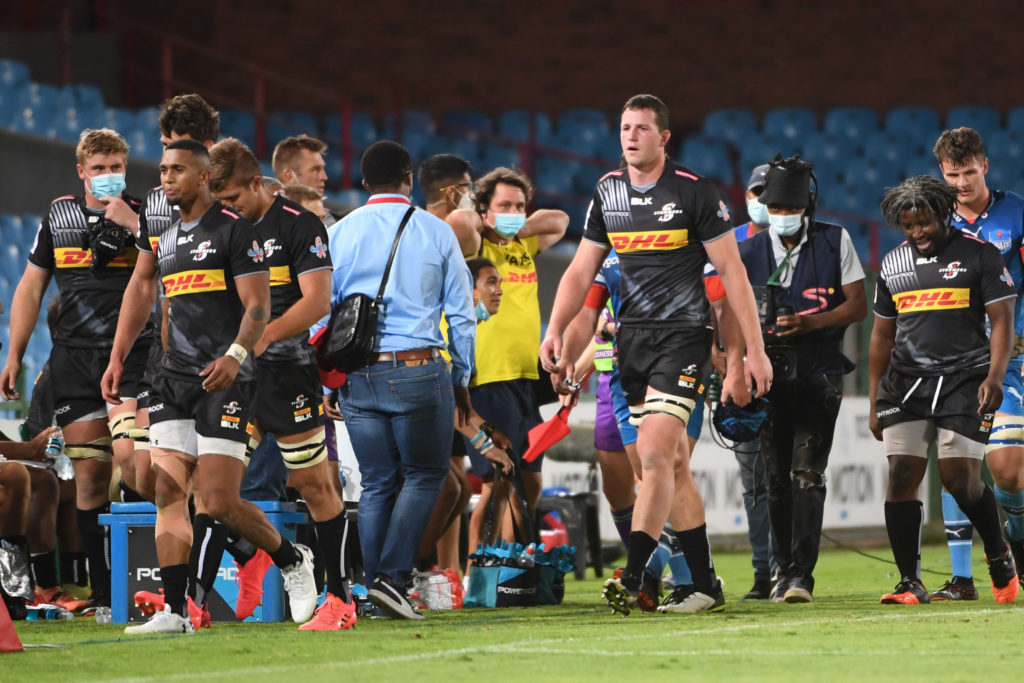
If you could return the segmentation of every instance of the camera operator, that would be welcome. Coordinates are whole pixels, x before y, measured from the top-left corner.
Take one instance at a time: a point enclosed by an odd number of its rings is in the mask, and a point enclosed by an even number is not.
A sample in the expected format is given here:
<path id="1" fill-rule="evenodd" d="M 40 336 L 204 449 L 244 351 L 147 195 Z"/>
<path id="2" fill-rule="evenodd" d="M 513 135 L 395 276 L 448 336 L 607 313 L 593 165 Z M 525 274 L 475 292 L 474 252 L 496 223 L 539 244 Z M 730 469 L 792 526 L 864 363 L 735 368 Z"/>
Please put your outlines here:
<path id="1" fill-rule="evenodd" d="M 767 353 L 773 364 L 774 382 L 768 394 L 769 413 L 761 432 L 761 449 L 768 471 L 768 504 L 772 533 L 773 553 L 778 565 L 778 577 L 771 596 L 772 602 L 811 602 L 814 582 L 812 573 L 817 560 L 826 488 L 824 476 L 842 396 L 842 376 L 855 366 L 840 353 L 845 327 L 866 317 L 864 273 L 848 233 L 842 226 L 814 221 L 816 192 L 811 192 L 812 165 L 796 156 L 784 159 L 779 153 L 771 163 L 759 201 L 768 207 L 769 228 L 740 243 L 740 252 L 759 307 Z"/>

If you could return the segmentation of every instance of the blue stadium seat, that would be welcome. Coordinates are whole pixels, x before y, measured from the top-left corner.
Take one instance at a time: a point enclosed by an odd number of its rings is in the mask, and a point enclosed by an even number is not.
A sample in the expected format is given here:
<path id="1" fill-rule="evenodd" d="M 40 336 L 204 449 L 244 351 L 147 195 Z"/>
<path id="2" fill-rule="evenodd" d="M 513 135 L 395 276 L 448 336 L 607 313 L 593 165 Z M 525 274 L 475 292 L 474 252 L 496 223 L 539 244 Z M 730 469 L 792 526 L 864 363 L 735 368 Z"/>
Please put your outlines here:
<path id="1" fill-rule="evenodd" d="M 255 148 L 256 126 L 255 116 L 252 112 L 243 110 L 224 109 L 220 111 L 220 137 L 235 137 L 251 148 Z"/>
<path id="2" fill-rule="evenodd" d="M 531 120 L 535 129 L 535 137 L 537 144 L 548 145 L 553 139 L 553 132 L 550 118 L 543 112 L 521 109 L 505 110 L 499 117 L 498 132 L 500 136 L 519 141 L 529 141 Z"/>
<path id="3" fill-rule="evenodd" d="M 558 120 L 559 128 L 565 123 L 571 121 L 579 123 L 583 123 L 597 127 L 602 128 L 606 131 L 610 128 L 608 119 L 604 112 L 600 110 L 592 108 L 571 108 L 563 111 Z"/>
<path id="4" fill-rule="evenodd" d="M 352 188 L 336 192 L 327 192 L 328 199 L 349 207 L 355 208 L 364 204 L 369 197 L 369 193 L 361 189 Z"/>
<path id="5" fill-rule="evenodd" d="M 0 86 L 0 127 L 13 127 L 15 122 L 20 119 L 24 106 L 24 100 L 26 99 L 29 87 L 28 83 L 6 86 Z"/>
<path id="6" fill-rule="evenodd" d="M 928 175 L 934 177 L 941 177 L 940 170 L 934 155 L 930 150 L 928 152 L 908 157 L 903 162 L 900 169 L 900 179 L 902 180 L 913 176 L 922 175 Z"/>
<path id="7" fill-rule="evenodd" d="M 455 155 L 469 162 L 473 168 L 478 168 L 482 167 L 482 158 L 481 147 L 478 143 L 464 137 L 458 135 L 451 137 L 441 138 L 442 151 L 439 153 L 446 153 Z"/>
<path id="8" fill-rule="evenodd" d="M 857 156 L 857 146 L 860 141 L 856 141 L 844 135 L 824 132 L 812 135 L 804 139 L 801 148 L 802 157 L 814 165 L 814 171 L 819 183 L 823 185 L 839 182 L 842 170 L 851 159 Z"/>
<path id="9" fill-rule="evenodd" d="M 302 111 L 275 111 L 269 113 L 267 117 L 267 147 L 272 150 L 280 141 L 288 137 L 304 134 L 313 137 L 319 137 L 319 131 L 316 119 L 313 115 Z"/>
<path id="10" fill-rule="evenodd" d="M 129 133 L 126 137 L 130 149 L 129 152 L 130 157 L 139 158 L 156 163 L 160 161 L 163 151 L 163 147 L 161 143 L 159 134 L 154 135 L 152 131 L 148 131 L 138 128 Z"/>
<path id="11" fill-rule="evenodd" d="M 950 110 L 946 119 L 946 128 L 951 129 L 966 126 L 975 130 L 986 140 L 993 133 L 1001 128 L 1000 114 L 994 107 L 982 106 L 959 106 Z"/>
<path id="12" fill-rule="evenodd" d="M 581 197 L 590 198 L 593 194 L 597 181 L 610 170 L 602 165 L 587 163 L 582 163 L 573 178 L 574 190 Z"/>
<path id="13" fill-rule="evenodd" d="M 775 155 L 780 152 L 785 156 L 790 156 L 800 150 L 793 140 L 778 139 L 767 135 L 756 135 L 746 139 L 741 147 L 741 153 L 739 167 L 740 174 L 747 177 L 756 166 L 767 163 L 772 160 Z"/>
<path id="14" fill-rule="evenodd" d="M 72 107 L 80 111 L 104 111 L 106 107 L 101 91 L 93 86 L 82 84 L 71 84 L 61 89 L 58 96 L 58 105 L 62 107 Z"/>
<path id="15" fill-rule="evenodd" d="M 850 106 L 846 107 L 837 107 L 828 111 L 825 117 L 823 128 L 825 132 L 855 140 L 862 139 L 878 130 L 878 117 L 875 111 L 867 107 Z"/>
<path id="16" fill-rule="evenodd" d="M 555 144 L 558 148 L 583 156 L 597 156 L 599 150 L 607 138 L 608 130 L 597 123 L 580 120 L 569 119 L 560 121 Z"/>
<path id="17" fill-rule="evenodd" d="M 160 143 L 161 131 L 160 133 L 159 122 L 160 109 L 156 107 L 149 107 L 139 109 L 136 114 L 136 129 L 140 135 L 147 139 L 147 146 L 148 154 L 147 158 L 159 160 L 162 150 Z M 154 152 L 153 147 L 159 148 Z"/>
<path id="18" fill-rule="evenodd" d="M 404 132 L 400 141 L 403 146 L 408 150 L 413 160 L 417 162 L 421 161 L 430 155 L 435 143 L 435 136 L 431 133 L 415 129 L 411 129 Z"/>
<path id="19" fill-rule="evenodd" d="M 106 109 L 103 118 L 103 125 L 112 129 L 126 136 L 136 129 L 137 124 L 136 113 L 134 110 L 114 107 Z"/>
<path id="20" fill-rule="evenodd" d="M 765 114 L 762 129 L 763 134 L 779 139 L 794 141 L 799 141 L 817 132 L 817 121 L 814 113 L 808 109 L 796 107 L 783 107 L 770 110 Z"/>
<path id="21" fill-rule="evenodd" d="M 1005 165 L 1012 165 L 1018 167 L 1024 167 L 1024 130 L 1018 132 L 1010 128 L 1003 130 L 999 130 L 984 138 L 984 142 L 987 154 L 991 160 L 990 171 L 996 166 Z"/>
<path id="22" fill-rule="evenodd" d="M 883 159 L 877 159 L 862 157 L 850 161 L 847 165 L 845 175 L 845 184 L 860 189 L 864 197 L 871 197 L 879 201 L 884 193 L 886 187 L 894 186 L 900 182 L 899 167 L 896 163 Z"/>
<path id="23" fill-rule="evenodd" d="M 1024 106 L 1019 106 L 1009 110 L 1007 117 L 1006 129 L 1024 135 Z"/>
<path id="24" fill-rule="evenodd" d="M 454 136 L 472 136 L 472 133 L 481 133 L 488 134 L 493 131 L 493 123 L 489 115 L 481 110 L 469 109 L 457 109 L 446 112 L 442 118 L 442 123 L 448 130 L 448 134 Z"/>
<path id="25" fill-rule="evenodd" d="M 482 146 L 481 163 L 480 168 L 474 168 L 474 175 L 480 175 L 485 172 L 500 166 L 515 168 L 520 167 L 520 153 L 519 148 L 493 143 Z"/>
<path id="26" fill-rule="evenodd" d="M 27 257 L 27 252 L 23 251 L 23 248 L 17 244 L 6 244 L 0 250 L 0 272 L 12 282 L 17 282 L 24 270 Z"/>
<path id="27" fill-rule="evenodd" d="M 896 134 L 910 134 L 937 131 L 940 127 L 938 114 L 932 108 L 908 106 L 910 107 L 899 107 L 891 109 L 886 116 L 884 129 L 888 132 Z"/>
<path id="28" fill-rule="evenodd" d="M 879 229 L 879 260 L 906 240 L 902 230 L 892 226 L 882 224 Z"/>
<path id="29" fill-rule="evenodd" d="M 376 123 L 370 113 L 361 111 L 352 111 L 350 121 L 350 132 L 354 153 L 360 153 L 378 139 Z M 331 146 L 337 146 L 341 144 L 342 130 L 342 120 L 340 114 L 334 114 L 324 117 L 324 131 L 325 141 Z"/>
<path id="30" fill-rule="evenodd" d="M 383 139 L 397 140 L 397 131 L 400 123 L 402 135 L 412 132 L 420 134 L 434 134 L 436 130 L 436 125 L 431 114 L 424 110 L 406 109 L 401 112 L 401 120 L 399 121 L 395 114 L 390 114 L 385 117 L 382 135 Z"/>
<path id="31" fill-rule="evenodd" d="M 908 157 L 917 156 L 906 136 L 889 132 L 879 131 L 867 138 L 864 148 L 864 157 L 868 159 L 882 160 L 894 164 L 902 164 Z"/>
<path id="32" fill-rule="evenodd" d="M 11 128 L 19 132 L 51 138 L 57 137 L 57 111 L 52 107 L 41 107 L 26 106 L 12 122 Z"/>
<path id="33" fill-rule="evenodd" d="M 7 88 L 14 88 L 26 85 L 31 81 L 29 67 L 24 63 L 16 60 L 6 59 L 0 59 L 0 87 Z"/>
<path id="34" fill-rule="evenodd" d="M 577 162 L 561 158 L 548 156 L 542 156 L 537 159 L 534 168 L 534 183 L 539 193 L 563 196 L 570 195 L 574 189 L 574 176 L 580 169 L 581 165 Z"/>
<path id="35" fill-rule="evenodd" d="M 697 137 L 691 137 L 684 142 L 680 159 L 682 164 L 718 183 L 728 185 L 732 185 L 734 181 L 733 165 L 726 144 L 712 139 Z"/>
<path id="36" fill-rule="evenodd" d="M 745 109 L 721 109 L 708 112 L 704 118 L 703 129 L 703 134 L 708 137 L 718 138 L 739 146 L 742 140 L 757 132 L 757 122 L 753 112 Z"/>

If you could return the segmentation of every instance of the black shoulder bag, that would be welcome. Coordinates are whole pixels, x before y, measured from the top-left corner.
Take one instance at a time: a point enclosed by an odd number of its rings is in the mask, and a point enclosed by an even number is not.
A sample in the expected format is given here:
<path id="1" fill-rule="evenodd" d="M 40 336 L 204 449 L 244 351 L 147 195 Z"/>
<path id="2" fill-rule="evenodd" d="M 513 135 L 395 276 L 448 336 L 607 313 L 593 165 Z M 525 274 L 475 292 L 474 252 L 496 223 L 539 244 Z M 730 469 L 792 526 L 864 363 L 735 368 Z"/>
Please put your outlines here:
<path id="1" fill-rule="evenodd" d="M 411 206 L 404 216 L 396 234 L 376 298 L 372 299 L 361 293 L 351 294 L 334 307 L 328 326 L 327 339 L 316 349 L 319 366 L 348 372 L 367 365 L 376 333 L 380 306 L 401 236 L 415 209 Z"/>

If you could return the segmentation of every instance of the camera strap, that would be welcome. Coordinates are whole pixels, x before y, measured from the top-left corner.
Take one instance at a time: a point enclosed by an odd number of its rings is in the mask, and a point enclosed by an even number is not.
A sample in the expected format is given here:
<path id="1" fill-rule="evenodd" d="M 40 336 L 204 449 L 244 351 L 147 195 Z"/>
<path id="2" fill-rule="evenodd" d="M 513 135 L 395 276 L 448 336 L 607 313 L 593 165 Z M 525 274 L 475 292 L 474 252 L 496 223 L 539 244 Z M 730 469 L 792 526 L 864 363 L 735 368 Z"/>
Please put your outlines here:
<path id="1" fill-rule="evenodd" d="M 767 282 L 767 286 L 774 286 L 783 287 L 780 278 L 792 268 L 790 257 L 794 250 L 798 248 L 799 245 L 787 250 L 785 256 L 782 261 L 769 277 Z"/>

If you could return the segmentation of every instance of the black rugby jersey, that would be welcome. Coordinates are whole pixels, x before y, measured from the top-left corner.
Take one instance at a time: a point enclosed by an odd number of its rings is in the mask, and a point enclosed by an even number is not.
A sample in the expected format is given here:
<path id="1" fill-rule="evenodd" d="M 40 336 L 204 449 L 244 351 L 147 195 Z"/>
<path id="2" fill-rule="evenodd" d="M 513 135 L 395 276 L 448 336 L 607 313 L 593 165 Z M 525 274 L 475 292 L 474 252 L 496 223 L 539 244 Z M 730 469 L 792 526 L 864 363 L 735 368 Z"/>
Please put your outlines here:
<path id="1" fill-rule="evenodd" d="M 157 253 L 157 263 L 164 294 L 169 301 L 168 344 L 161 362 L 164 369 L 179 377 L 200 381 L 198 373 L 216 359 L 224 355 L 236 337 L 245 311 L 237 293 L 235 278 L 268 271 L 263 252 L 251 223 L 215 202 L 195 226 L 187 230 L 182 229 L 180 220 L 171 226 L 160 238 Z M 251 354 L 240 367 L 236 381 L 247 381 L 253 378 L 254 366 Z"/>
<path id="2" fill-rule="evenodd" d="M 84 198 L 79 196 L 65 196 L 54 200 L 38 229 L 28 260 L 30 264 L 53 275 L 59 291 L 60 308 L 53 334 L 53 343 L 78 348 L 112 347 L 123 295 L 138 257 L 137 248 L 126 248 L 103 268 L 91 272 L 92 252 L 88 245 L 89 226 L 102 219 L 102 213 L 87 209 Z M 140 201 L 127 195 L 121 196 L 135 211 L 139 210 Z M 152 336 L 152 327 L 148 324 L 139 339 L 147 344 Z"/>
<path id="3" fill-rule="evenodd" d="M 933 376 L 989 364 L 989 343 L 985 326 L 985 305 L 1017 296 L 1014 285 L 997 247 L 954 229 L 949 240 L 941 252 L 926 256 L 921 254 L 907 241 L 884 256 L 876 285 L 874 311 L 878 317 L 897 320 L 895 345 L 891 355 L 891 365 L 896 371 L 915 376 Z"/>
<path id="4" fill-rule="evenodd" d="M 149 191 L 143 201 L 139 218 L 139 231 L 136 241 L 137 248 L 141 251 L 147 251 L 155 255 L 160 236 L 169 229 L 171 225 L 179 220 L 180 214 L 178 207 L 170 204 L 161 186 L 157 186 Z M 158 300 L 151 317 L 155 329 L 159 330 L 162 323 L 161 307 Z M 162 286 L 158 290 L 162 297 Z"/>
<path id="5" fill-rule="evenodd" d="M 605 247 L 613 247 L 619 256 L 621 275 L 621 305 L 618 319 L 623 324 L 648 327 L 703 327 L 707 324 L 709 308 L 705 294 L 702 275 L 707 256 L 703 243 L 717 239 L 732 230 L 726 207 L 713 183 L 679 164 L 666 160 L 665 169 L 653 187 L 643 193 L 632 188 L 627 170 L 612 171 L 599 180 L 587 216 L 583 238 Z"/>
<path id="6" fill-rule="evenodd" d="M 278 196 L 255 227 L 263 248 L 270 275 L 272 320 L 284 314 L 302 295 L 298 280 L 301 275 L 319 270 L 333 270 L 328 250 L 326 229 L 317 216 L 306 210 L 299 204 Z M 294 336 L 271 344 L 258 359 L 262 361 L 306 364 L 315 363 L 315 350 L 309 343 L 308 329 Z"/>

